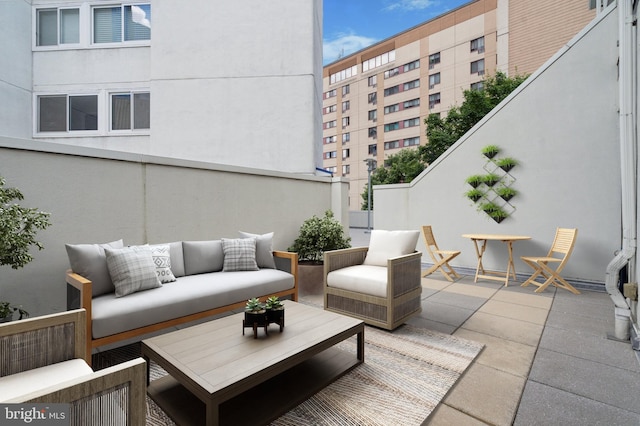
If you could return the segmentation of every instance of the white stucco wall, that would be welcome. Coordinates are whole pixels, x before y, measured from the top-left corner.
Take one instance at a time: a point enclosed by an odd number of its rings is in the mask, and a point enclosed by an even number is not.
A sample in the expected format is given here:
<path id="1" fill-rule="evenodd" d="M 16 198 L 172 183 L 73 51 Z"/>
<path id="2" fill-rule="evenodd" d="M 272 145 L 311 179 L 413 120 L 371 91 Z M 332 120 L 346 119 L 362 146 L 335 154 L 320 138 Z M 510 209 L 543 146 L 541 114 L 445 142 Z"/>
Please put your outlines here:
<path id="1" fill-rule="evenodd" d="M 32 72 L 31 49 L 31 7 L 27 2 L 19 0 L 0 1 L 0 135 L 24 138 L 30 136 L 31 126 L 31 78 Z"/>
<path id="2" fill-rule="evenodd" d="M 577 227 L 579 232 L 573 255 L 563 274 L 566 278 L 589 282 L 604 282 L 606 266 L 620 246 L 620 166 L 618 142 L 616 16 L 615 12 L 605 15 L 598 25 L 588 27 L 532 76 L 516 91 L 411 183 L 397 187 L 374 186 L 375 208 L 375 229 L 417 229 L 422 225 L 431 224 L 441 249 L 462 249 L 462 254 L 453 261 L 453 265 L 475 270 L 476 258 L 472 243 L 460 235 L 466 233 L 492 233 L 529 235 L 533 240 L 514 244 L 516 271 L 527 273 L 527 268 L 518 258 L 522 255 L 545 255 L 552 241 L 557 227 Z M 511 171 L 515 182 L 512 187 L 520 193 L 511 201 L 515 209 L 509 218 L 498 225 L 462 194 L 472 188 L 464 182 L 469 175 L 486 173 L 483 169 L 485 162 L 480 150 L 488 144 L 497 144 L 502 150 L 500 156 L 514 157 L 522 163 Z M 501 242 L 491 243 L 484 259 L 485 267 L 501 270 L 506 269 L 506 249 Z M 419 241 L 418 250 L 425 250 L 423 243 Z M 408 203 L 407 213 L 399 210 Z M 425 253 L 423 261 L 431 261 Z"/>

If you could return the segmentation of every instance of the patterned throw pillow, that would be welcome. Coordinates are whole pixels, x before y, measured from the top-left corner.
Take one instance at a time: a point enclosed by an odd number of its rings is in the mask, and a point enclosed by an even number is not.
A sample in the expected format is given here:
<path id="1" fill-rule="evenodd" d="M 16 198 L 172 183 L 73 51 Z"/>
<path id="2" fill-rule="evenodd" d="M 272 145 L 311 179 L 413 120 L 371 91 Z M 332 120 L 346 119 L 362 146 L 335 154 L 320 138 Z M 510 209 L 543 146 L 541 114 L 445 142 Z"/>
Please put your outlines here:
<path id="1" fill-rule="evenodd" d="M 259 269 L 256 262 L 256 238 L 230 239 L 222 238 L 222 242 L 224 255 L 223 268 L 223 272 L 240 271 L 255 271 Z"/>
<path id="2" fill-rule="evenodd" d="M 108 269 L 115 288 L 115 293 L 116 297 L 121 297 L 139 291 L 160 287 L 161 285 L 157 275 L 156 269 L 149 246 L 132 246 L 119 249 L 115 249 L 105 248 L 106 257 Z"/>
<path id="3" fill-rule="evenodd" d="M 153 245 L 149 246 L 151 250 L 153 261 L 155 265 L 158 278 L 161 283 L 167 283 L 177 281 L 171 269 L 170 248 L 169 244 L 161 244 L 159 245 Z"/>

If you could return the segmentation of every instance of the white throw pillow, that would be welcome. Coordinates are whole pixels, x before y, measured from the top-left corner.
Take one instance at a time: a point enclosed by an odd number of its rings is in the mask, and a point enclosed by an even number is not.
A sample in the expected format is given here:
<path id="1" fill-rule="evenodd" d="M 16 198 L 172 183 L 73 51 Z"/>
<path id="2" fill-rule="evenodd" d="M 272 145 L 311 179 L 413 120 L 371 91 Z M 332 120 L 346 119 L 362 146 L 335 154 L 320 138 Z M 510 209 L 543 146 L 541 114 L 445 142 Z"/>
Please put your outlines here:
<path id="1" fill-rule="evenodd" d="M 419 237 L 419 231 L 407 230 L 390 231 L 382 230 L 372 230 L 370 240 L 369 248 L 363 264 L 377 266 L 387 266 L 387 260 L 393 258 L 413 253 L 415 251 L 417 242 Z"/>
<path id="2" fill-rule="evenodd" d="M 119 249 L 115 249 L 105 248 L 106 259 L 109 272 L 115 288 L 115 293 L 116 297 L 121 297 L 139 291 L 160 287 L 161 284 L 158 278 L 150 247 L 148 246 L 132 246 Z"/>
<path id="3" fill-rule="evenodd" d="M 158 279 L 162 283 L 167 283 L 177 281 L 171 269 L 170 247 L 169 244 L 160 244 L 158 245 L 150 245 L 153 261 L 155 265 Z"/>
<path id="4" fill-rule="evenodd" d="M 222 242 L 224 255 L 223 268 L 223 272 L 242 271 L 255 271 L 259 270 L 256 261 L 256 238 L 230 239 L 222 238 Z"/>

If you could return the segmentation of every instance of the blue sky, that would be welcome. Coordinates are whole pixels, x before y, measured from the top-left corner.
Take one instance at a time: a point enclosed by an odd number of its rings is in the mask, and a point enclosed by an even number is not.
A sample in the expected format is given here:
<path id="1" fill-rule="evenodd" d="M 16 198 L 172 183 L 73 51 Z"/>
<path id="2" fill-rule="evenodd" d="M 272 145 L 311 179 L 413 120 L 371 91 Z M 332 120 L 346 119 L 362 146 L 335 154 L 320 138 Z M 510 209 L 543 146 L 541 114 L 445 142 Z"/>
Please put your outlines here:
<path id="1" fill-rule="evenodd" d="M 471 1 L 469 0 L 323 0 L 323 64 L 325 65 L 338 59 L 341 55 L 345 56 L 371 45 L 447 12 Z"/>

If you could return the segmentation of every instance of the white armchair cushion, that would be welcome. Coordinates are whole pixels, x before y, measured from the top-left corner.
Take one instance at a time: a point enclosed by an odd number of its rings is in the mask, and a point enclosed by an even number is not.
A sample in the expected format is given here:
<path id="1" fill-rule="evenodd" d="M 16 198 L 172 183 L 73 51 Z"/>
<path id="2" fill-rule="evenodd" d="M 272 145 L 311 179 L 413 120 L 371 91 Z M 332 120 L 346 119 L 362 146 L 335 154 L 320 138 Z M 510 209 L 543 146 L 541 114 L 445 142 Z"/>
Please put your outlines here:
<path id="1" fill-rule="evenodd" d="M 327 276 L 327 286 L 356 292 L 374 296 L 383 297 L 387 296 L 387 267 L 367 265 L 356 265 L 332 271 Z"/>
<path id="2" fill-rule="evenodd" d="M 61 383 L 93 373 L 93 370 L 81 359 L 70 360 L 37 368 L 6 376 L 0 378 L 0 402 L 16 398 Z"/>
<path id="3" fill-rule="evenodd" d="M 415 251 L 417 242 L 419 237 L 419 231 L 407 230 L 385 231 L 387 230 L 372 230 L 370 240 L 369 248 L 363 265 L 380 266 L 386 267 L 388 259 L 410 254 Z"/>

